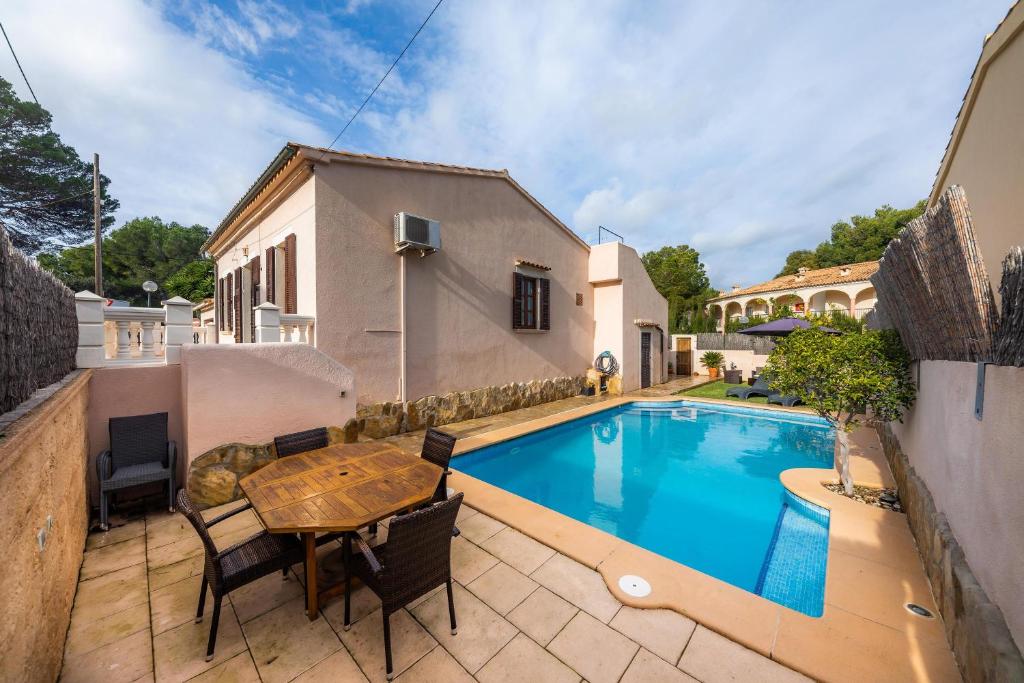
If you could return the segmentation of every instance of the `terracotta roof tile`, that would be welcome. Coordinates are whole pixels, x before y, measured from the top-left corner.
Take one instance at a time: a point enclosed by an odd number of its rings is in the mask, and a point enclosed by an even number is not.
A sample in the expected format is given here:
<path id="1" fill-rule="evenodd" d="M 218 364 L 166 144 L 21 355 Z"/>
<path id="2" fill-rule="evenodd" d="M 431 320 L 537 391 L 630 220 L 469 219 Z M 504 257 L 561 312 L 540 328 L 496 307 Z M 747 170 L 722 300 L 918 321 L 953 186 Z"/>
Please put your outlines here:
<path id="1" fill-rule="evenodd" d="M 788 275 L 776 278 L 769 281 L 734 291 L 724 293 L 717 297 L 710 299 L 711 302 L 728 299 L 740 296 L 809 287 L 817 287 L 834 284 L 842 284 L 867 280 L 880 268 L 877 260 L 807 271 L 802 275 Z M 848 273 L 844 275 L 844 269 L 848 269 Z"/>

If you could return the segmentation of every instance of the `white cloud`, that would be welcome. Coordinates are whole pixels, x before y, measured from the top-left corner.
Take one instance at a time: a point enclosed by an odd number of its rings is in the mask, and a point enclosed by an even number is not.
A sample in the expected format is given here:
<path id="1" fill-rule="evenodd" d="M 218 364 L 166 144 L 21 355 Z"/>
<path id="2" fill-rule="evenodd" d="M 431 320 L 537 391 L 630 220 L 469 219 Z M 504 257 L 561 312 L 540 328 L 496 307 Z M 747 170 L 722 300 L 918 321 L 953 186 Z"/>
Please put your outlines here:
<path id="1" fill-rule="evenodd" d="M 162 19 L 158 7 L 128 2 L 65 3 L 17 2 L 5 6 L 4 21 L 41 103 L 54 114 L 54 128 L 87 159 L 95 150 L 101 154 L 101 168 L 112 180 L 112 192 L 121 202 L 120 219 L 152 214 L 186 223 L 198 222 L 214 228 L 288 138 L 322 141 L 327 135 L 292 102 L 282 100 L 247 73 L 242 64 L 203 44 L 202 38 L 186 34 Z M 0 61 L 3 75 L 27 95 L 6 62 Z"/>

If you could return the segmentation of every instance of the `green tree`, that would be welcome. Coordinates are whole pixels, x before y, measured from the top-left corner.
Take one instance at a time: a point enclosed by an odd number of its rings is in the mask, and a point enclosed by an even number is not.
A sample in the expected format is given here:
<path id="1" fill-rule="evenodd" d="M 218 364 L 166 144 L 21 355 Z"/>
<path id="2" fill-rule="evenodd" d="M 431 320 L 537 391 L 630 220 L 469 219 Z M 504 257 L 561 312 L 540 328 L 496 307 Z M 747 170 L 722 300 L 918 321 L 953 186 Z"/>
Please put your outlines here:
<path id="1" fill-rule="evenodd" d="M 59 136 L 51 130 L 51 114 L 36 103 L 20 100 L 9 82 L 0 77 L 0 224 L 7 230 L 14 245 L 27 253 L 35 253 L 44 248 L 57 248 L 88 239 L 93 233 L 92 164 L 84 162 L 73 147 L 62 142 Z M 101 175 L 101 207 L 103 228 L 111 226 L 120 203 L 108 194 L 109 178 Z"/>
<path id="2" fill-rule="evenodd" d="M 901 420 L 903 411 L 913 403 L 916 393 L 908 368 L 910 359 L 897 334 L 891 330 L 835 335 L 825 333 L 817 327 L 795 331 L 778 343 L 769 358 L 764 372 L 771 377 L 771 387 L 785 395 L 796 396 L 830 423 L 836 429 L 836 455 L 845 492 L 848 496 L 853 494 L 853 484 L 849 469 L 849 433 L 865 419 L 875 422 Z M 863 417 L 867 411 L 871 418 Z"/>
<path id="3" fill-rule="evenodd" d="M 712 289 L 703 264 L 697 251 L 687 245 L 669 246 L 643 254 L 641 259 L 656 289 L 669 301 L 669 333 L 675 333 L 705 324 L 703 308 L 708 298 L 716 295 L 717 291 Z"/>
<path id="4" fill-rule="evenodd" d="M 890 241 L 912 220 L 923 214 L 927 201 L 922 199 L 913 207 L 906 209 L 895 209 L 887 204 L 877 209 L 872 216 L 853 215 L 849 221 L 839 221 L 832 226 L 830 239 L 819 244 L 813 252 L 805 249 L 791 252 L 787 257 L 784 267 L 777 277 L 796 273 L 800 267 L 815 269 L 879 259 Z"/>
<path id="5" fill-rule="evenodd" d="M 164 288 L 170 297 L 179 296 L 196 303 L 206 298 L 213 297 L 215 285 L 214 270 L 214 262 L 210 259 L 204 258 L 187 264 L 168 278 L 164 284 Z"/>
<path id="6" fill-rule="evenodd" d="M 176 287 L 188 287 L 188 282 L 203 283 L 205 274 L 193 269 L 174 278 L 184 268 L 195 261 L 202 261 L 200 249 L 210 233 L 202 225 L 184 226 L 175 222 L 165 223 L 158 217 L 135 218 L 109 234 L 103 241 L 104 295 L 111 298 L 124 299 L 135 305 L 144 305 L 147 298 L 140 285 L 147 280 L 154 280 L 158 285 L 157 298 L 171 296 L 167 287 L 168 280 Z M 41 266 L 48 269 L 75 291 L 93 288 L 93 270 L 92 246 L 69 247 L 57 253 L 40 254 L 37 258 Z M 209 292 L 203 296 L 211 296 L 213 289 L 211 276 L 208 290 L 201 287 L 191 289 L 195 293 Z"/>

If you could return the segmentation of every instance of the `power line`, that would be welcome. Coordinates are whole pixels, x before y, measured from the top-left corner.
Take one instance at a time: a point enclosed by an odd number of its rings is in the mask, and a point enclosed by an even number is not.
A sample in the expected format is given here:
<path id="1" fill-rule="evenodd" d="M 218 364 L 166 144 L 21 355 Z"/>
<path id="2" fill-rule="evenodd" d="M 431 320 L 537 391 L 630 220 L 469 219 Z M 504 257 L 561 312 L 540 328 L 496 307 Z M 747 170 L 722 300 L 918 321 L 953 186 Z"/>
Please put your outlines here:
<path id="1" fill-rule="evenodd" d="M 62 202 L 80 198 L 85 196 L 89 196 L 93 195 L 93 190 L 91 190 L 75 195 L 59 198 L 39 205 L 26 207 L 22 207 L 22 210 L 38 210 Z"/>
<path id="2" fill-rule="evenodd" d="M 18 68 L 36 104 L 39 105 L 38 100 L 30 84 L 10 41 L 1 22 L 0 24 L 0 32 L 2 32 Z"/>
<path id="3" fill-rule="evenodd" d="M 333 148 L 334 144 L 339 140 L 358 116 L 410 47 L 425 27 L 431 18 L 444 0 L 438 0 L 430 12 L 402 50 L 391 65 L 386 72 L 338 134 L 331 142 L 327 148 Z M 321 153 L 320 158 L 326 153 L 326 151 Z"/>

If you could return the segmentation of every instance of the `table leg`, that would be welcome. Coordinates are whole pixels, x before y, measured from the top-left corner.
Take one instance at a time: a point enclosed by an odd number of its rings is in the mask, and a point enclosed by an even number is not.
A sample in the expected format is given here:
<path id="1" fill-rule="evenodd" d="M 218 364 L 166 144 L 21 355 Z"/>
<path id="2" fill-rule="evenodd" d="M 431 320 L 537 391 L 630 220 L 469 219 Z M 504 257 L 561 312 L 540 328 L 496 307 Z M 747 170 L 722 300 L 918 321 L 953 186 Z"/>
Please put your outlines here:
<path id="1" fill-rule="evenodd" d="M 310 621 L 315 620 L 318 616 L 317 576 L 316 555 L 315 533 L 303 533 L 302 535 L 305 551 L 307 607 L 307 616 Z"/>

